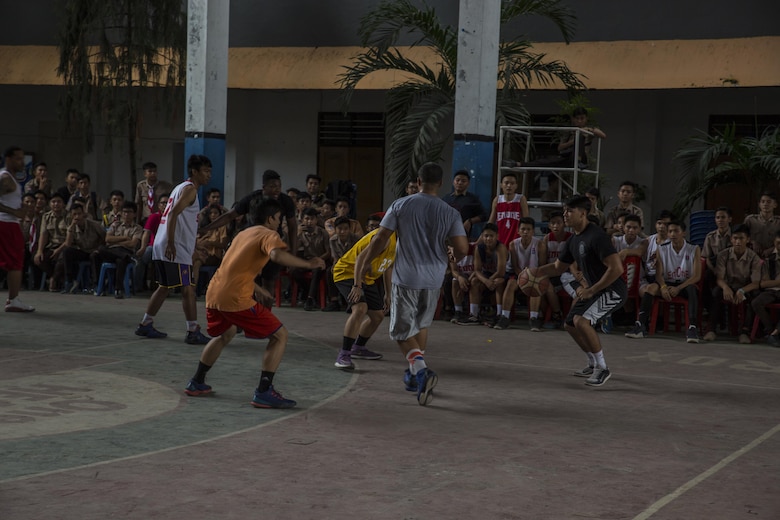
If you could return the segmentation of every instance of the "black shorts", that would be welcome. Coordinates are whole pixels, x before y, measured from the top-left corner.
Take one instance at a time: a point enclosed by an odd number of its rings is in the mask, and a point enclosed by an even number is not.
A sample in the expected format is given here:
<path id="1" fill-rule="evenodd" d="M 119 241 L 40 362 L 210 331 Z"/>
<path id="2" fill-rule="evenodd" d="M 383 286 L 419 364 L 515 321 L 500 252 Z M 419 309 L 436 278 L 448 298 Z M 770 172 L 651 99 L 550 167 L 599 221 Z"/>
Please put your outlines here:
<path id="1" fill-rule="evenodd" d="M 162 286 L 168 288 L 192 286 L 191 274 L 192 266 L 188 265 L 159 260 L 153 260 L 156 277 L 156 281 Z"/>
<path id="2" fill-rule="evenodd" d="M 384 309 L 384 290 L 381 284 L 377 282 L 371 285 L 363 285 L 363 294 L 359 302 L 366 303 L 369 311 L 379 311 Z M 354 282 L 353 278 L 341 281 L 335 283 L 340 293 L 351 307 L 352 303 L 349 303 L 349 295 L 352 289 Z"/>
<path id="3" fill-rule="evenodd" d="M 565 320 L 565 323 L 570 326 L 574 325 L 573 321 L 575 316 L 581 316 L 588 319 L 593 326 L 601 319 L 611 314 L 615 311 L 622 307 L 627 297 L 627 293 L 625 284 L 609 287 L 587 300 L 583 300 L 579 299 L 575 302 Z"/>

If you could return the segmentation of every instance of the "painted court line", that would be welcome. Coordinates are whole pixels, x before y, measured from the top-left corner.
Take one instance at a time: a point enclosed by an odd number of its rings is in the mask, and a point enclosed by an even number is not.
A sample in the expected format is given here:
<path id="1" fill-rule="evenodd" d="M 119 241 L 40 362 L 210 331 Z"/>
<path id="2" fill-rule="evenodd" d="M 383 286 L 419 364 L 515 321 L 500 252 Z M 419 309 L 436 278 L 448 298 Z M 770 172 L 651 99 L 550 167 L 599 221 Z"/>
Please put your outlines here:
<path id="1" fill-rule="evenodd" d="M 780 431 L 780 423 L 762 435 L 725 458 L 710 468 L 684 484 L 671 493 L 661 498 L 644 511 L 632 519 L 634 520 L 646 520 L 670 503 L 705 480 L 712 476 L 735 460 L 743 455 L 748 453 Z"/>
<path id="2" fill-rule="evenodd" d="M 10 483 L 79 470 L 132 460 L 208 443 L 252 431 L 261 429 L 285 420 L 291 419 L 300 415 L 310 412 L 335 400 L 346 394 L 356 384 L 359 374 L 355 373 L 341 390 L 308 408 L 302 408 L 293 413 L 289 413 L 265 423 L 193 442 L 162 449 L 94 463 L 16 477 L 4 480 L 0 480 L 0 484 Z M 253 413 L 250 409 L 248 413 Z"/>

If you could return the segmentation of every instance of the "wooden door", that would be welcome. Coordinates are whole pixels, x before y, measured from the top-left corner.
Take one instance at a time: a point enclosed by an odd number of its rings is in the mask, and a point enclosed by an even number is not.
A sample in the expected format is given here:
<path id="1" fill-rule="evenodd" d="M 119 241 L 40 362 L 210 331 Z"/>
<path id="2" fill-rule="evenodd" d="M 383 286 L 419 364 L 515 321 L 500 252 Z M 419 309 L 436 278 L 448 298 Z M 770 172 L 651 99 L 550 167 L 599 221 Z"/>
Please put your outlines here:
<path id="1" fill-rule="evenodd" d="M 322 190 L 333 180 L 350 180 L 357 185 L 357 218 L 364 228 L 368 215 L 380 211 L 384 211 L 383 202 L 384 170 L 384 151 L 382 147 L 351 147 L 328 146 L 319 148 L 318 175 L 322 176 Z"/>

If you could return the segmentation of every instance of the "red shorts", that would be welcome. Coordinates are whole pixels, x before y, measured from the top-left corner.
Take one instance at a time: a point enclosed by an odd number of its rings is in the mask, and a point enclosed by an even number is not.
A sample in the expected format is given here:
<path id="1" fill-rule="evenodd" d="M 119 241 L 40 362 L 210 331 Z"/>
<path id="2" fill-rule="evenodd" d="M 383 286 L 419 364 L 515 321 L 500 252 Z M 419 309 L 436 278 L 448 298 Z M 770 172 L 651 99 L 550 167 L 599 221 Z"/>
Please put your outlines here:
<path id="1" fill-rule="evenodd" d="M 7 271 L 21 271 L 24 266 L 24 259 L 25 247 L 24 238 L 19 223 L 0 221 L 0 269 Z"/>
<path id="2" fill-rule="evenodd" d="M 208 334 L 213 337 L 220 336 L 233 325 L 244 329 L 244 336 L 251 339 L 263 339 L 272 335 L 281 328 L 282 324 L 269 308 L 263 306 L 258 303 L 253 307 L 242 311 L 232 312 L 208 308 L 206 310 Z"/>

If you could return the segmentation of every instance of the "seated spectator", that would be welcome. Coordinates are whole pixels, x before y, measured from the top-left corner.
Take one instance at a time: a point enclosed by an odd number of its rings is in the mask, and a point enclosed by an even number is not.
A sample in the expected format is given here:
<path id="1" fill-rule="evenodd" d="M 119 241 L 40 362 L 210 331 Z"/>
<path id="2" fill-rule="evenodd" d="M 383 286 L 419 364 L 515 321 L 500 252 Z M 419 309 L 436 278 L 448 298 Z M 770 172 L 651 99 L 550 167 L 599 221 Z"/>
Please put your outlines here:
<path id="1" fill-rule="evenodd" d="M 642 228 L 645 223 L 643 216 L 643 211 L 637 206 L 632 204 L 638 187 L 636 183 L 627 180 L 622 182 L 619 187 L 618 194 L 618 204 L 609 211 L 606 216 L 606 228 L 608 233 L 614 234 L 614 228 L 617 218 L 620 213 L 626 213 L 638 215 L 640 217 Z"/>
<path id="2" fill-rule="evenodd" d="M 759 283 L 758 288 L 760 292 L 751 302 L 751 306 L 753 310 L 759 318 L 763 326 L 765 333 L 768 333 L 767 340 L 768 344 L 775 347 L 780 347 L 780 322 L 776 324 L 772 322 L 770 313 L 766 306 L 780 302 L 780 230 L 775 234 L 774 243 L 774 248 L 765 261 L 767 278 L 762 279 Z"/>
<path id="3" fill-rule="evenodd" d="M 739 342 L 745 344 L 750 343 L 749 335 L 752 324 L 752 308 L 749 304 L 758 294 L 759 285 L 762 281 L 762 261 L 758 254 L 748 247 L 750 232 L 747 226 L 743 224 L 736 227 L 731 234 L 731 241 L 732 247 L 719 252 L 716 261 L 716 281 L 717 285 L 713 291 L 713 300 L 709 314 L 710 318 L 704 340 L 711 341 L 717 339 L 716 332 L 718 323 L 722 313 L 723 302 L 739 305 L 746 302 L 743 322 L 739 325 L 740 329 Z"/>
<path id="4" fill-rule="evenodd" d="M 34 193 L 39 190 L 43 191 L 47 196 L 51 196 L 53 190 L 53 186 L 51 180 L 48 176 L 48 168 L 45 162 L 38 162 L 33 167 L 33 172 L 34 178 L 29 182 L 24 185 L 24 193 Z"/>
<path id="5" fill-rule="evenodd" d="M 326 200 L 325 193 L 320 191 L 321 184 L 322 180 L 320 176 L 312 174 L 306 176 L 306 192 L 310 195 L 312 202 L 312 207 L 320 209 Z M 332 210 L 335 209 L 335 204 L 332 205 Z"/>
<path id="6" fill-rule="evenodd" d="M 74 202 L 70 211 L 70 223 L 65 242 L 65 248 L 62 254 L 65 274 L 65 287 L 64 292 L 77 293 L 83 289 L 88 291 L 89 287 L 80 287 L 77 279 L 80 262 L 89 261 L 92 253 L 97 251 L 105 242 L 106 231 L 100 222 L 87 218 L 83 205 L 79 202 Z M 98 281 L 93 277 L 93 284 Z"/>
<path id="7" fill-rule="evenodd" d="M 474 270 L 474 252 L 476 248 L 476 242 L 472 242 L 469 245 L 468 253 L 459 261 L 455 263 L 451 258 L 449 262 L 452 278 L 452 292 L 454 315 L 450 321 L 457 324 L 459 320 L 467 320 L 469 316 L 468 312 L 464 311 L 463 305 L 465 297 L 469 294 L 471 286 L 471 281 Z"/>
<path id="8" fill-rule="evenodd" d="M 731 247 L 731 234 L 732 210 L 724 205 L 716 209 L 715 216 L 716 229 L 708 233 L 705 238 L 702 250 L 702 256 L 706 262 L 706 268 L 703 273 L 703 302 L 706 308 L 711 307 L 711 300 L 712 292 L 716 284 L 716 279 L 715 275 L 716 267 L 716 258 L 720 251 Z"/>
<path id="9" fill-rule="evenodd" d="M 366 227 L 366 235 L 379 227 L 384 214 L 383 212 L 377 213 L 372 214 L 367 218 Z"/>
<path id="10" fill-rule="evenodd" d="M 128 264 L 132 261 L 135 254 L 140 245 L 143 234 L 143 228 L 136 223 L 137 217 L 137 206 L 134 202 L 126 201 L 122 209 L 122 216 L 119 223 L 111 225 L 106 232 L 105 244 L 90 255 L 93 272 L 93 279 L 98 280 L 99 267 L 104 263 L 116 263 L 115 278 L 115 298 L 120 299 L 124 298 L 124 280 Z"/>
<path id="11" fill-rule="evenodd" d="M 148 217 L 157 210 L 157 202 L 161 194 L 166 193 L 170 194 L 173 188 L 169 182 L 159 179 L 158 174 L 157 165 L 152 162 L 145 162 L 142 167 L 144 174 L 144 180 L 139 181 L 135 188 L 135 193 L 134 200 L 136 204 L 139 223 L 143 225 Z"/>
<path id="12" fill-rule="evenodd" d="M 330 218 L 325 221 L 325 229 L 331 237 L 335 234 L 335 220 L 339 217 L 343 217 L 350 218 L 348 217 L 350 210 L 350 203 L 347 197 L 340 196 L 337 200 L 335 208 L 335 216 Z M 350 232 L 358 236 L 358 239 L 364 235 L 362 227 L 358 221 L 353 219 L 349 219 Z"/>
<path id="13" fill-rule="evenodd" d="M 41 190 L 37 190 L 34 194 L 36 202 L 35 203 L 35 212 L 36 216 L 40 219 L 43 215 L 45 213 L 51 209 L 49 205 L 51 196 L 47 194 Z"/>
<path id="14" fill-rule="evenodd" d="M 560 254 L 566 249 L 566 244 L 572 233 L 565 230 L 565 225 L 562 211 L 555 211 L 550 214 L 549 221 L 550 232 L 544 236 L 543 241 L 544 249 L 546 252 L 546 260 L 543 264 L 555 263 Z M 547 329 L 559 329 L 563 324 L 563 319 L 560 302 L 557 292 L 562 288 L 561 277 L 552 277 L 548 288 L 544 295 L 544 302 L 549 305 L 552 311 L 551 316 L 551 321 L 542 325 L 540 319 L 531 317 L 530 322 L 532 331 L 539 331 L 541 326 Z"/>
<path id="15" fill-rule="evenodd" d="M 334 280 L 333 271 L 333 265 L 348 251 L 358 242 L 361 237 L 351 233 L 350 219 L 347 217 L 337 217 L 334 223 L 336 231 L 334 235 L 329 238 L 330 257 L 332 262 L 327 271 L 328 296 L 329 302 L 324 310 L 326 312 L 334 312 L 340 310 L 339 297 L 339 292 Z"/>
<path id="16" fill-rule="evenodd" d="M 759 213 L 755 214 L 747 215 L 744 220 L 744 225 L 748 228 L 752 249 L 762 257 L 766 257 L 773 248 L 773 238 L 776 232 L 780 231 L 780 217 L 774 213 L 778 206 L 777 196 L 774 192 L 766 191 L 761 194 L 759 201 Z"/>
<path id="17" fill-rule="evenodd" d="M 640 282 L 639 291 L 641 297 L 647 289 L 648 285 L 656 283 L 656 270 L 657 264 L 656 260 L 658 248 L 669 241 L 667 225 L 674 219 L 674 215 L 668 210 L 663 210 L 659 212 L 655 225 L 656 233 L 648 237 L 642 266 L 644 273 Z"/>
<path id="18" fill-rule="evenodd" d="M 219 266 L 224 255 L 225 249 L 229 242 L 226 225 L 221 227 L 212 229 L 202 235 L 197 237 L 193 257 L 192 272 L 193 284 L 196 288 L 201 266 Z M 216 220 L 222 213 L 220 204 L 213 204 L 208 207 L 209 211 L 208 218 L 210 222 Z M 152 218 L 153 214 L 148 220 Z"/>
<path id="19" fill-rule="evenodd" d="M 90 190 L 91 180 L 88 174 L 82 173 L 79 177 L 77 189 L 66 203 L 66 211 L 70 211 L 72 204 L 77 201 L 83 204 L 86 217 L 92 220 L 100 221 L 99 214 L 101 205 L 98 199 L 96 192 Z"/>
<path id="20" fill-rule="evenodd" d="M 219 213 L 217 217 L 229 211 L 221 203 L 221 193 L 219 189 L 212 187 L 207 191 L 205 207 L 198 213 L 198 226 L 203 227 L 209 224 L 212 220 L 210 217 L 212 206 L 217 206 Z"/>
<path id="21" fill-rule="evenodd" d="M 320 207 L 319 206 L 321 220 L 324 222 L 334 217 L 335 213 L 336 202 L 330 199 L 324 199 Z"/>
<path id="22" fill-rule="evenodd" d="M 290 188 L 288 189 L 287 189 L 286 193 L 295 204 L 297 204 L 301 191 L 296 188 Z"/>
<path id="23" fill-rule="evenodd" d="M 502 315 L 494 327 L 496 329 L 507 329 L 510 325 L 510 316 L 516 300 L 516 293 L 518 289 L 517 276 L 527 268 L 537 268 L 540 264 L 540 259 L 544 262 L 547 257 L 546 246 L 541 238 L 534 236 L 535 222 L 531 217 L 520 218 L 519 237 L 511 242 L 509 246 L 511 273 L 507 273 L 506 289 L 504 290 L 502 306 Z M 541 303 L 541 297 L 530 297 L 529 303 L 530 320 L 536 320 L 537 331 L 540 325 L 539 320 L 539 311 Z"/>
<path id="24" fill-rule="evenodd" d="M 125 201 L 124 193 L 120 190 L 111 190 L 109 197 L 109 206 L 104 211 L 102 221 L 105 228 L 109 228 L 111 225 L 119 222 L 121 218 L 121 211 Z"/>
<path id="25" fill-rule="evenodd" d="M 471 277 L 469 293 L 469 314 L 468 318 L 456 321 L 460 325 L 476 325 L 484 323 L 479 319 L 480 303 L 485 293 L 489 293 L 492 301 L 496 303 L 496 316 L 487 318 L 484 322 L 491 327 L 495 326 L 502 315 L 502 305 L 505 282 L 504 278 L 507 259 L 507 248 L 498 239 L 498 230 L 496 225 L 492 223 L 486 223 L 480 237 L 481 241 L 477 243 L 474 256 L 474 272 Z"/>
<path id="26" fill-rule="evenodd" d="M 685 240 L 685 224 L 680 221 L 672 221 L 667 225 L 669 241 L 659 246 L 656 258 L 656 279 L 654 283 L 648 284 L 642 297 L 638 319 L 633 330 L 624 335 L 630 338 L 643 338 L 647 336 L 649 320 L 655 298 L 660 297 L 667 301 L 679 296 L 688 300 L 688 318 L 689 326 L 686 332 L 686 342 L 691 343 L 699 343 L 699 338 L 697 326 L 699 298 L 697 285 L 701 277 L 701 257 L 699 247 Z"/>
<path id="27" fill-rule="evenodd" d="M 298 232 L 298 256 L 306 260 L 320 258 L 327 264 L 330 259 L 330 252 L 327 233 L 317 225 L 318 211 L 314 208 L 309 208 L 304 212 L 303 223 Z M 325 271 L 319 268 L 314 269 L 294 268 L 290 272 L 300 287 L 308 287 L 307 296 L 303 310 L 312 311 L 317 307 L 320 281 Z M 292 298 L 298 297 L 293 293 Z M 311 278 L 307 279 L 309 273 Z"/>
<path id="28" fill-rule="evenodd" d="M 66 172 L 65 185 L 59 188 L 56 193 L 59 193 L 64 205 L 68 202 L 73 194 L 78 190 L 78 183 L 80 176 L 80 172 L 74 168 L 69 168 Z"/>
<path id="29" fill-rule="evenodd" d="M 405 193 L 408 197 L 408 195 L 413 195 L 419 192 L 419 187 L 416 180 L 410 180 L 407 184 L 405 189 Z"/>
<path id="30" fill-rule="evenodd" d="M 299 226 L 302 225 L 303 215 L 305 210 L 312 207 L 312 200 L 310 195 L 306 192 L 301 192 L 297 199 L 296 208 L 296 217 L 298 221 Z M 319 215 L 319 210 L 318 213 L 318 225 L 324 228 L 324 221 L 322 221 Z"/>
<path id="31" fill-rule="evenodd" d="M 64 276 L 64 265 L 60 261 L 60 256 L 65 247 L 64 243 L 66 238 L 69 221 L 61 194 L 57 192 L 51 197 L 50 204 L 51 210 L 44 214 L 41 220 L 41 228 L 37 251 L 34 257 L 34 263 L 49 277 L 49 291 L 57 292 Z"/>
<path id="32" fill-rule="evenodd" d="M 618 221 L 624 218 L 624 223 L 622 226 L 624 232 L 620 235 L 616 234 L 612 236 L 612 242 L 621 260 L 624 261 L 626 257 L 633 256 L 640 257 L 644 257 L 647 247 L 648 241 L 640 237 L 639 234 L 641 227 L 641 221 L 637 215 L 626 214 L 618 217 Z"/>
<path id="33" fill-rule="evenodd" d="M 598 208 L 598 204 L 600 195 L 600 190 L 596 187 L 592 187 L 587 190 L 585 194 L 591 202 L 591 208 L 590 215 L 596 216 L 598 220 L 597 225 L 603 229 L 607 228 L 606 227 L 606 218 L 605 214 L 602 210 Z M 641 226 L 641 218 L 640 220 L 640 228 Z"/>
<path id="34" fill-rule="evenodd" d="M 136 254 L 136 261 L 137 263 L 135 271 L 134 286 L 136 292 L 142 292 L 146 290 L 146 283 L 148 278 L 147 273 L 152 262 L 152 248 L 157 230 L 159 226 L 169 198 L 169 194 L 165 193 L 158 196 L 157 207 L 157 211 L 151 214 L 146 220 L 141 240 L 141 245 Z"/>

